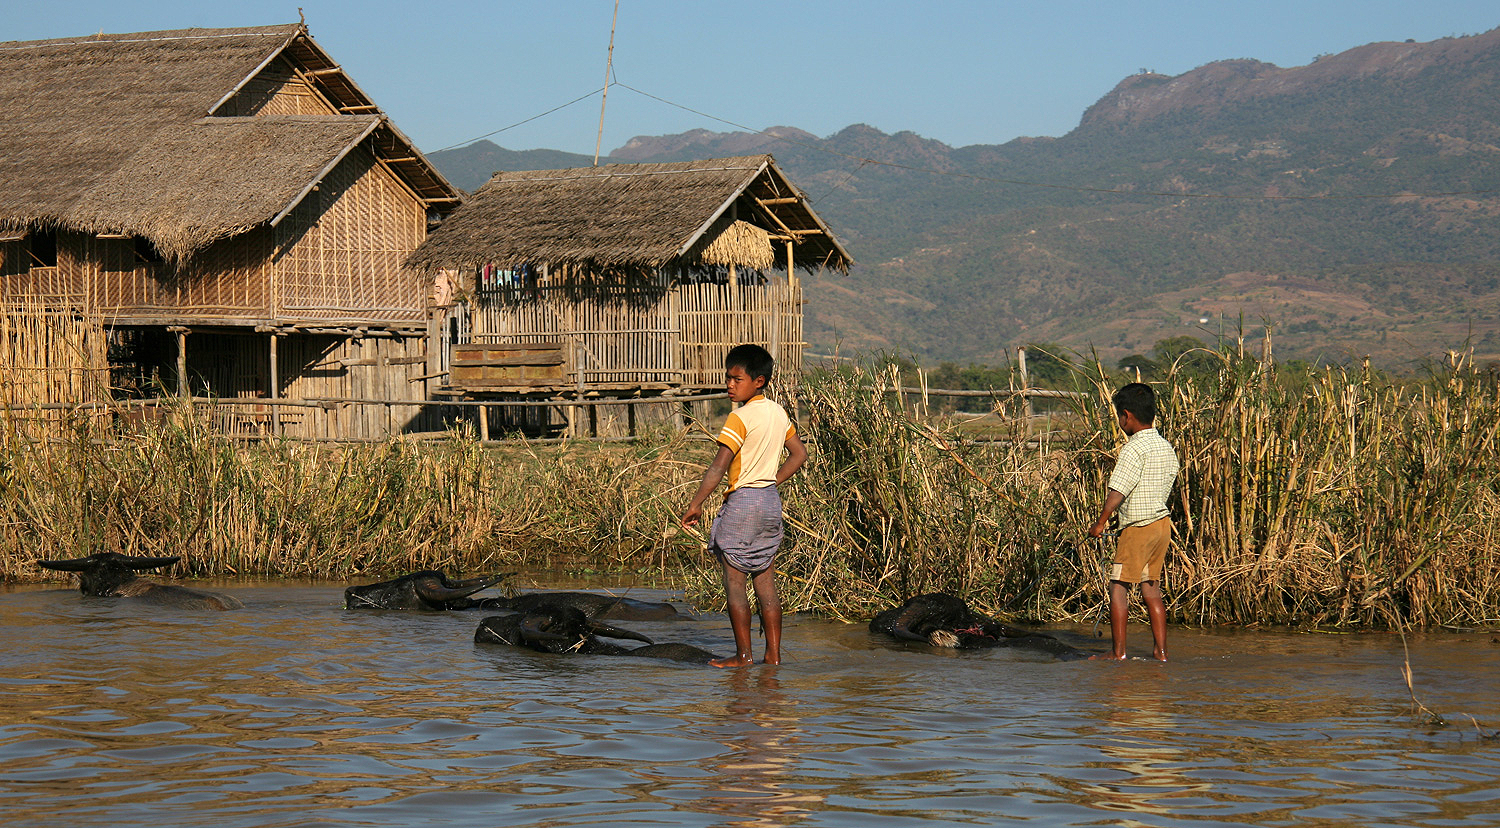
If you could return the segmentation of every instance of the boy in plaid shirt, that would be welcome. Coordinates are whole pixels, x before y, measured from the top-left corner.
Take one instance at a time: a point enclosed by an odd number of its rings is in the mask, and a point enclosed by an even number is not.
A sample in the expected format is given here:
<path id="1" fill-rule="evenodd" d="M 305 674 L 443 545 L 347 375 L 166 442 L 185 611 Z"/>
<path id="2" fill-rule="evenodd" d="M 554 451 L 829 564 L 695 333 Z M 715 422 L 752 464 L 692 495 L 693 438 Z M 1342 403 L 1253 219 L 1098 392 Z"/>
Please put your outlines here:
<path id="1" fill-rule="evenodd" d="M 1112 397 L 1119 425 L 1129 438 L 1120 453 L 1110 478 L 1106 500 L 1101 513 L 1088 532 L 1091 538 L 1102 538 L 1111 515 L 1118 515 L 1120 531 L 1110 578 L 1110 614 L 1113 652 L 1094 658 L 1125 659 L 1130 584 L 1139 583 L 1148 614 L 1153 640 L 1153 658 L 1167 661 L 1165 609 L 1159 582 L 1172 528 L 1166 503 L 1180 466 L 1173 447 L 1153 428 L 1155 416 L 1154 391 L 1143 383 L 1129 383 L 1118 390 Z"/>

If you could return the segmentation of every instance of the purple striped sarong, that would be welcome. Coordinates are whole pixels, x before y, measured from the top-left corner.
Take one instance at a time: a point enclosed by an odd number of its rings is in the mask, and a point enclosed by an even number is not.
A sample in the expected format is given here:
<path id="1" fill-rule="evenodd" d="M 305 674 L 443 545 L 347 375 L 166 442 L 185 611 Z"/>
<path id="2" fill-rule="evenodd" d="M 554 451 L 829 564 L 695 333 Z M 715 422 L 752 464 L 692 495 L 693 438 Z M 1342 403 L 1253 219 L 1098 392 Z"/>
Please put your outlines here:
<path id="1" fill-rule="evenodd" d="M 782 503 L 775 485 L 759 488 L 742 488 L 734 490 L 727 495 L 714 520 L 710 536 L 710 549 L 734 568 L 752 576 L 771 567 L 783 538 Z"/>

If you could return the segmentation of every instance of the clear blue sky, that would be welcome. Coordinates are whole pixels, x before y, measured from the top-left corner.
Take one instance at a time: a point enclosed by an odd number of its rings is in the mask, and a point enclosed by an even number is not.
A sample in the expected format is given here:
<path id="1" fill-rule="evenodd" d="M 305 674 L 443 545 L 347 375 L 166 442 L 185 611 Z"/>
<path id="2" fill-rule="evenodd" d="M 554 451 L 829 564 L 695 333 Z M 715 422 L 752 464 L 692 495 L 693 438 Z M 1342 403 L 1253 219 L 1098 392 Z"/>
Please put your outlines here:
<path id="1" fill-rule="evenodd" d="M 822 136 L 859 122 L 890 132 L 906 130 L 956 146 L 1003 142 L 1022 135 L 1062 135 L 1076 126 L 1081 113 L 1125 76 L 1143 69 L 1176 75 L 1215 60 L 1246 57 L 1290 67 L 1365 43 L 1479 33 L 1500 25 L 1500 4 L 1492 0 L 1242 0 L 1067 2 L 893 0 L 620 0 L 613 65 L 617 81 L 714 116 L 757 128 L 789 124 Z M 296 22 L 300 2 L 314 37 L 425 152 L 460 144 L 602 88 L 614 0 L 439 0 L 430 4 L 369 0 L 209 3 L 198 0 L 0 0 L 0 38 L 19 40 L 192 27 L 230 27 Z M 604 153 L 637 135 L 669 134 L 696 128 L 727 132 L 735 128 L 613 86 L 605 115 Z M 490 138 L 509 149 L 547 148 L 593 153 L 601 102 L 596 96 Z"/>

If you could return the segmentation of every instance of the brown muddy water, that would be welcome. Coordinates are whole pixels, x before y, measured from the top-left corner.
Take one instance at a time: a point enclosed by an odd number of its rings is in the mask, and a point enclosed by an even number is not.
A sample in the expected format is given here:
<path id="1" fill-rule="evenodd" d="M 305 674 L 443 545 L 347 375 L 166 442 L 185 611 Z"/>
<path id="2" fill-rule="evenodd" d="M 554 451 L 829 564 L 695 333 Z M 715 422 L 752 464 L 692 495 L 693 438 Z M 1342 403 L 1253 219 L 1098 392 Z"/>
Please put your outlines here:
<path id="1" fill-rule="evenodd" d="M 0 590 L 0 811 L 7 826 L 712 826 L 1142 825 L 1500 825 L 1500 743 L 1478 735 L 1500 729 L 1500 634 L 1434 633 L 1412 638 L 1411 661 L 1418 698 L 1454 723 L 1435 728 L 1411 717 L 1400 638 L 1382 634 L 1338 635 L 1172 629 L 1173 663 L 1058 663 L 1005 651 L 943 654 L 877 641 L 862 627 L 801 616 L 787 620 L 787 664 L 727 671 L 623 658 L 547 655 L 471 643 L 481 613 L 352 612 L 341 609 L 341 584 L 230 586 L 248 607 L 227 613 L 168 610 L 43 586 Z M 670 623 L 622 622 L 655 638 L 726 652 L 731 638 L 724 616 L 710 614 Z M 1103 649 L 1080 627 L 1072 640 Z"/>

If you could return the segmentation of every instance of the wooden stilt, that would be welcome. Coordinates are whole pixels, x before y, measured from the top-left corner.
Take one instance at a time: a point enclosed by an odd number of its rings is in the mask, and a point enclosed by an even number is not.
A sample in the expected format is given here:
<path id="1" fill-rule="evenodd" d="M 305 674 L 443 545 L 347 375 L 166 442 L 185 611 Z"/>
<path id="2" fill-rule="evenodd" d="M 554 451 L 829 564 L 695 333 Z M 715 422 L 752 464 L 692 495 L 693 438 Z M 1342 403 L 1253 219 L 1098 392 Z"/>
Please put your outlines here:
<path id="1" fill-rule="evenodd" d="M 269 350 L 269 366 L 270 398 L 273 402 L 279 400 L 280 396 L 279 381 L 278 335 L 273 331 L 270 335 Z M 282 434 L 279 406 L 272 404 L 270 415 L 273 436 L 280 438 Z"/>

